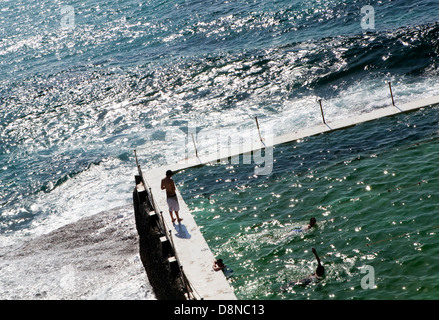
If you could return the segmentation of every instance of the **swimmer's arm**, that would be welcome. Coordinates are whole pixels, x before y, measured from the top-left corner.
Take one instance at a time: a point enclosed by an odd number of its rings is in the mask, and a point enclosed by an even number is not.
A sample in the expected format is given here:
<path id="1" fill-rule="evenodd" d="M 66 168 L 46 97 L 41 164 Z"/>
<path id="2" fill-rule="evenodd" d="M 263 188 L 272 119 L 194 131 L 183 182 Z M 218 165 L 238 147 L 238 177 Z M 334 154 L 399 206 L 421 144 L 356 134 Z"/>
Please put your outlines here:
<path id="1" fill-rule="evenodd" d="M 317 254 L 316 250 L 314 249 L 316 248 L 312 248 L 312 251 L 314 254 L 318 263 L 318 265 L 321 265 L 321 263 L 318 255 Z"/>

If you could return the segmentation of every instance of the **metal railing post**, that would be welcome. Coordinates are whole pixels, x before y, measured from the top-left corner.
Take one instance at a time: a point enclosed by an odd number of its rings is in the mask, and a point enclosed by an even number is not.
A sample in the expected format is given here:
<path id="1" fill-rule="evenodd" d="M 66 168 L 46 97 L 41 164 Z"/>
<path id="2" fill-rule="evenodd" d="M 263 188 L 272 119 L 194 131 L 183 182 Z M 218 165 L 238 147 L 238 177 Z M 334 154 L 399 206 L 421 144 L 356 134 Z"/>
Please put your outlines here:
<path id="1" fill-rule="evenodd" d="M 320 107 L 321 113 L 324 125 L 325 123 L 326 125 L 326 123 L 323 110 L 322 105 L 322 99 L 320 99 L 318 100 Z"/>
<path id="2" fill-rule="evenodd" d="M 392 101 L 392 105 L 395 106 L 393 94 L 390 80 L 388 83 L 390 91 Z"/>

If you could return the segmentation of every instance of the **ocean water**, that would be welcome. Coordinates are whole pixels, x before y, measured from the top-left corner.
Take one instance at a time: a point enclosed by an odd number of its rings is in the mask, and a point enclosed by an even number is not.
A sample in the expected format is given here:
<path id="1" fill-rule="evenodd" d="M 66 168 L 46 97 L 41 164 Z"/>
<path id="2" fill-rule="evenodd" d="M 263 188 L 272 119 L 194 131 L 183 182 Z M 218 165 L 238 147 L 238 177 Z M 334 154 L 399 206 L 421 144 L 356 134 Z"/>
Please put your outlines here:
<path id="1" fill-rule="evenodd" d="M 199 150 L 213 150 L 215 143 L 197 136 L 198 131 L 215 135 L 218 130 L 232 132 L 245 141 L 255 133 L 254 116 L 276 136 L 321 123 L 317 99 L 322 98 L 327 121 L 342 119 L 390 105 L 388 80 L 391 84 L 397 104 L 439 94 L 439 1 L 350 1 L 346 0 L 252 1 L 183 0 L 173 1 L 18 1 L 0 1 L 0 247 L 8 248 L 102 212 L 129 205 L 136 170 L 133 149 L 137 150 L 143 170 L 164 165 L 194 154 L 188 134 L 193 127 Z M 438 118 L 438 107 L 434 107 L 275 147 L 272 173 L 254 176 L 254 165 L 219 164 L 186 170 L 174 177 L 216 256 L 221 256 L 235 272 L 230 280 L 239 299 L 437 299 L 437 245 L 437 186 L 436 173 Z M 282 286 L 311 272 L 316 264 L 310 249 L 315 247 L 328 271 L 322 283 L 302 288 Z M 363 289 L 361 269 L 366 265 L 374 267 L 376 289 Z M 317 218 L 318 228 L 308 233 L 290 234 L 291 230 L 306 223 L 312 215 Z M 366 20 L 362 7 L 372 5 L 374 17 Z M 0 276 L 4 288 L 16 287 L 16 283 Z M 185 155 L 177 151 L 182 138 L 187 140 Z M 138 289 L 127 286 L 126 298 Z"/>

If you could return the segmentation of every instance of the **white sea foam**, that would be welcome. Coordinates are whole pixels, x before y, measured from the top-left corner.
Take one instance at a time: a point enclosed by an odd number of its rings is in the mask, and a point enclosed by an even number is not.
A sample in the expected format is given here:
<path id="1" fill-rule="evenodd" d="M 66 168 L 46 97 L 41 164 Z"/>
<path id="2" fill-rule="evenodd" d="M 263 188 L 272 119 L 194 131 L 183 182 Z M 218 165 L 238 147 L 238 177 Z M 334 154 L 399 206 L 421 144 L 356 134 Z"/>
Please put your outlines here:
<path id="1" fill-rule="evenodd" d="M 21 244 L 0 248 L 0 268 L 2 276 L 0 278 L 0 299 L 66 299 L 70 300 L 85 299 L 135 299 L 155 299 L 139 256 L 137 236 L 133 214 L 130 206 L 112 210 L 85 218 L 39 237 L 35 236 Z"/>

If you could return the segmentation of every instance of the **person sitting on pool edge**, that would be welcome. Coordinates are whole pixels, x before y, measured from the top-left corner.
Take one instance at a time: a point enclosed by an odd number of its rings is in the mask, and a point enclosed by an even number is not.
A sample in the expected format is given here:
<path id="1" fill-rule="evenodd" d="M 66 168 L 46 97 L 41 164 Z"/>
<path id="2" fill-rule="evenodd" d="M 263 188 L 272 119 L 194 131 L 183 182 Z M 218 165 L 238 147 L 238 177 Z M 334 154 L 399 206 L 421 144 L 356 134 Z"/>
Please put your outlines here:
<path id="1" fill-rule="evenodd" d="M 212 267 L 214 271 L 218 271 L 223 270 L 227 267 L 224 264 L 222 259 L 218 259 L 214 261 L 214 263 Z"/>

